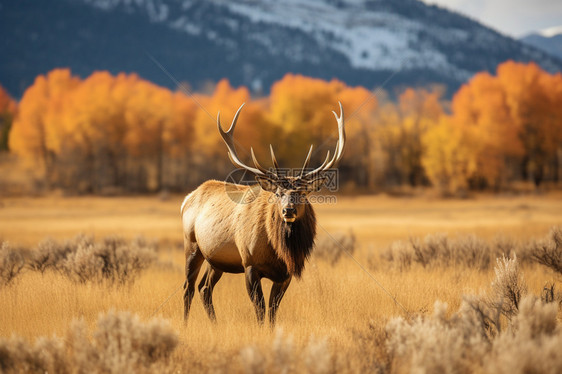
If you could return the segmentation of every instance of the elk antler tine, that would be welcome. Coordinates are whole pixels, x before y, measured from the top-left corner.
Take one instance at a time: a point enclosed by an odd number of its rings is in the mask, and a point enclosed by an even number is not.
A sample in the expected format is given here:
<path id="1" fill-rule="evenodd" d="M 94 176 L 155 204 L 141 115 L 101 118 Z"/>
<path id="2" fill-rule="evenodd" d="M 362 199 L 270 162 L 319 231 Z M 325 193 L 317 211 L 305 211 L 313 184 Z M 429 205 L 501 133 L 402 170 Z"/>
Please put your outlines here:
<path id="1" fill-rule="evenodd" d="M 317 174 L 318 173 L 324 170 L 326 166 L 330 160 L 330 152 L 328 149 L 327 153 L 326 158 L 322 164 L 317 168 L 312 171 L 307 173 L 304 175 L 302 175 L 306 178 L 310 178 Z"/>
<path id="2" fill-rule="evenodd" d="M 237 122 L 239 114 L 240 114 L 242 108 L 244 107 L 245 103 L 243 103 L 239 108 L 236 113 L 233 119 L 230 129 L 227 131 L 229 132 L 233 130 Z"/>
<path id="3" fill-rule="evenodd" d="M 325 161 L 322 163 L 321 168 L 324 168 L 329 161 L 330 157 L 330 152 L 328 149 Z"/>
<path id="4" fill-rule="evenodd" d="M 308 166 L 311 156 L 313 148 L 313 144 L 311 144 L 311 146 L 300 173 L 299 176 L 301 177 L 304 175 L 305 171 Z"/>
<path id="5" fill-rule="evenodd" d="M 270 151 L 272 160 L 275 170 L 276 174 L 279 167 L 279 166 L 275 156 L 274 151 L 271 144 L 270 145 Z"/>
<path id="6" fill-rule="evenodd" d="M 270 172 L 261 166 L 257 160 L 257 159 L 253 150 L 253 147 L 250 148 L 251 152 L 251 156 L 255 166 L 256 166 L 257 169 L 264 173 L 269 174 L 270 174 Z"/>
<path id="7" fill-rule="evenodd" d="M 223 132 L 222 127 L 220 123 L 220 111 L 218 111 L 217 116 L 217 125 L 220 133 L 224 133 L 224 130 Z"/>
<path id="8" fill-rule="evenodd" d="M 326 159 L 322 165 L 316 169 L 304 175 L 305 178 L 310 178 L 314 176 L 318 173 L 330 168 L 337 166 L 342 157 L 345 146 L 346 139 L 344 123 L 344 115 L 342 103 L 338 102 L 340 109 L 340 113 L 339 117 L 335 111 L 332 111 L 336 119 L 338 126 L 338 138 L 333 156 L 330 160 L 329 156 L 329 152 Z"/>
<path id="9" fill-rule="evenodd" d="M 235 141 L 233 135 L 236 123 L 241 110 L 244 105 L 242 104 L 236 113 L 234 117 L 231 125 L 228 131 L 226 133 L 222 128 L 220 121 L 220 111 L 217 115 L 217 124 L 219 132 L 221 136 L 227 147 L 229 159 L 237 168 L 244 169 L 254 174 L 259 175 L 266 175 L 264 171 L 259 169 L 248 166 L 241 161 L 237 154 L 235 147 Z"/>

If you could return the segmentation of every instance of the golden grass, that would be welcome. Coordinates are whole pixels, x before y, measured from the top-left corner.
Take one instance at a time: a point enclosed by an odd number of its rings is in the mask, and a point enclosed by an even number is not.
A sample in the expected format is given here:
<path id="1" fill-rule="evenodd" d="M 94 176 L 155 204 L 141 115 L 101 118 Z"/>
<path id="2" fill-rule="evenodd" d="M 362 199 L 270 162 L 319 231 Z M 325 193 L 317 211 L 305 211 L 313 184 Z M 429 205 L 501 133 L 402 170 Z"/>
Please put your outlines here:
<path id="1" fill-rule="evenodd" d="M 212 370 L 210 359 L 225 360 L 250 345 L 261 347 L 271 346 L 277 332 L 256 325 L 254 311 L 246 292 L 243 276 L 225 274 L 215 289 L 214 300 L 218 321 L 216 325 L 210 324 L 197 294 L 187 327 L 183 325 L 182 312 L 183 254 L 176 249 L 166 248 L 159 253 L 161 260 L 174 262 L 175 267 L 153 267 L 145 271 L 132 285 L 119 288 L 101 284 L 76 284 L 53 272 L 24 274 L 11 286 L 0 290 L 0 336 L 20 335 L 29 339 L 45 335 L 63 335 L 73 319 L 82 318 L 92 327 L 99 313 L 112 309 L 133 311 L 146 320 L 154 315 L 169 319 L 180 335 L 180 344 L 173 358 L 179 367 L 187 361 L 201 370 Z M 463 294 L 475 294 L 490 284 L 494 271 L 482 272 L 461 267 L 430 269 L 415 266 L 404 272 L 379 266 L 368 275 L 351 259 L 346 257 L 333 267 L 322 261 L 312 258 L 301 281 L 293 281 L 281 305 L 277 323 L 285 335 L 293 337 L 296 350 L 303 349 L 311 339 L 326 338 L 333 352 L 354 353 L 355 332 L 367 329 L 370 323 L 382 328 L 389 318 L 405 314 L 380 287 L 379 283 L 412 313 L 431 311 L 436 300 L 447 302 L 453 311 L 459 306 Z M 359 247 L 353 257 L 366 268 L 368 252 L 384 249 L 391 241 L 438 232 L 454 234 L 472 233 L 490 239 L 499 234 L 520 239 L 545 236 L 551 226 L 562 224 L 562 201 L 559 195 L 503 198 L 481 197 L 470 200 L 429 200 L 380 196 L 351 198 L 340 197 L 337 205 L 316 206 L 320 225 L 319 234 L 352 228 L 357 235 Z M 177 196 L 165 201 L 149 197 L 119 198 L 23 198 L 3 199 L 0 211 L 0 237 L 15 243 L 34 245 L 45 237 L 67 238 L 82 232 L 95 234 L 98 238 L 108 234 L 129 237 L 140 235 L 175 243 L 180 240 L 179 206 L 182 198 Z M 538 295 L 545 283 L 556 279 L 552 273 L 537 265 L 523 268 L 530 291 Z M 262 282 L 268 298 L 270 282 L 266 280 Z"/>
<path id="2" fill-rule="evenodd" d="M 485 238 L 491 238 L 497 235 L 509 235 L 519 239 L 544 235 L 552 225 L 562 223 L 562 193 L 557 192 L 546 195 L 496 197 L 489 194 L 470 199 L 397 198 L 384 195 L 351 197 L 338 195 L 337 204 L 316 204 L 315 208 L 320 226 L 319 233 L 323 233 L 323 228 L 329 232 L 353 228 L 361 245 L 373 245 L 378 248 L 384 247 L 393 241 L 437 232 L 460 233 L 473 233 Z M 13 242 L 34 245 L 45 237 L 68 238 L 82 232 L 99 236 L 119 234 L 128 237 L 139 235 L 169 240 L 181 240 L 181 230 L 179 208 L 184 196 L 175 195 L 163 201 L 157 197 L 116 197 L 112 198 L 94 197 L 74 197 L 8 198 L 0 199 L 0 237 Z"/>

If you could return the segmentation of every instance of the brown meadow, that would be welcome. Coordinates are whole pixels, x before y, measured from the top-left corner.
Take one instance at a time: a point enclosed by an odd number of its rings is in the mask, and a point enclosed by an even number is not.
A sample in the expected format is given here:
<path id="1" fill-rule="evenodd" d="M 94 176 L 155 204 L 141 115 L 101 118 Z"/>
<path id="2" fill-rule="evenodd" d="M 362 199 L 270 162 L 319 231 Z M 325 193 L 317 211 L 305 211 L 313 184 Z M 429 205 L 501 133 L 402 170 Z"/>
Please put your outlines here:
<path id="1" fill-rule="evenodd" d="M 436 372 L 446 367 L 429 367 L 419 360 L 408 361 L 412 353 L 396 344 L 396 336 L 411 344 L 412 330 L 428 328 L 415 318 L 421 318 L 439 328 L 447 325 L 463 304 L 463 295 L 478 295 L 488 289 L 495 276 L 493 266 L 482 270 L 460 264 L 425 266 L 415 263 L 403 270 L 380 257 L 394 241 L 407 242 L 411 237 L 423 239 L 428 234 L 445 233 L 452 239 L 472 233 L 487 243 L 500 236 L 520 243 L 547 236 L 550 228 L 562 224 L 562 194 L 552 193 L 543 195 L 498 197 L 480 196 L 470 199 L 397 198 L 385 196 L 338 197 L 337 204 L 316 204 L 320 238 L 352 230 L 355 236 L 353 256 L 312 256 L 300 281 L 293 282 L 283 301 L 275 330 L 258 326 L 251 302 L 247 297 L 242 276 L 226 274 L 215 290 L 214 299 L 218 322 L 215 326 L 208 320 L 200 300 L 195 299 L 187 326 L 183 325 L 182 311 L 183 253 L 181 249 L 180 195 L 164 200 L 156 197 L 82 198 L 45 197 L 41 198 L 5 198 L 0 203 L 0 238 L 13 244 L 34 247 L 47 237 L 62 240 L 84 233 L 95 235 L 96 239 L 117 235 L 131 240 L 139 235 L 160 241 L 157 262 L 139 274 L 132 283 L 118 285 L 101 282 L 79 283 L 54 271 L 36 272 L 25 269 L 11 285 L 0 288 L 0 337 L 20 336 L 32 343 L 37 337 L 66 336 L 66 345 L 73 320 L 83 319 L 94 341 L 106 325 L 95 325 L 101 312 L 126 311 L 139 315 L 141 324 L 156 316 L 168 320 L 178 339 L 175 351 L 156 365 L 142 361 L 136 363 L 147 371 L 322 372 L 410 372 L 414 364 L 423 372 Z M 555 291 L 562 288 L 560 275 L 541 265 L 523 261 L 521 271 L 529 294 L 540 296 L 546 284 L 555 284 Z M 505 356 L 504 352 L 519 344 L 502 336 L 502 344 L 488 343 L 498 360 L 476 354 L 478 347 L 463 347 L 477 357 L 485 357 L 470 366 L 460 366 L 459 372 L 492 370 Z M 525 314 L 550 315 L 530 301 L 525 301 Z M 548 336 L 560 337 L 560 326 L 553 332 L 548 329 Z M 434 305 L 437 300 L 448 304 L 448 309 Z M 405 311 L 391 299 L 385 290 L 404 306 Z M 544 348 L 553 343 L 548 339 L 542 342 Z M 403 317 L 405 322 L 396 323 L 395 317 Z M 442 362 L 457 364 L 444 356 Z M 269 290 L 269 281 L 265 281 L 264 290 Z M 555 366 L 538 371 L 554 371 Z M 131 328 L 143 330 L 133 323 Z"/>

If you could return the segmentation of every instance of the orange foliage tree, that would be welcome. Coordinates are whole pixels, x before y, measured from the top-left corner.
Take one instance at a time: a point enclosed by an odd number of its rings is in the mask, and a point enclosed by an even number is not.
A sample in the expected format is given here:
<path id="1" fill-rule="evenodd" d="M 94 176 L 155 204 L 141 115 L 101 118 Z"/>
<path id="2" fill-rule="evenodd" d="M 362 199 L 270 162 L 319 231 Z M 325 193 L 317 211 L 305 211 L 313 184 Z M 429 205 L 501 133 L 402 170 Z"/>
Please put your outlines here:
<path id="1" fill-rule="evenodd" d="M 425 139 L 426 146 L 429 150 L 424 160 L 424 165 L 433 183 L 447 189 L 469 188 L 490 186 L 498 188 L 510 181 L 531 177 L 538 187 L 547 173 L 551 180 L 558 180 L 559 160 L 558 152 L 562 151 L 562 93 L 560 73 L 552 76 L 533 63 L 523 64 L 510 61 L 499 65 L 496 77 L 486 73 L 478 73 L 454 95 L 452 103 L 452 115 L 429 132 Z"/>
<path id="2" fill-rule="evenodd" d="M 524 64 L 509 61 L 499 66 L 497 70 L 497 79 L 503 88 L 506 98 L 510 121 L 519 138 L 519 145 L 523 150 L 523 158 L 521 162 L 521 171 L 524 178 L 531 177 L 537 187 L 547 175 L 552 179 L 558 180 L 559 159 L 557 152 L 562 151 L 562 77 L 561 72 L 553 75 L 546 72 L 534 63 Z"/>
<path id="3" fill-rule="evenodd" d="M 285 167 L 300 168 L 311 144 L 315 146 L 311 162 L 312 165 L 319 164 L 324 160 L 327 150 L 333 152 L 337 136 L 337 127 L 332 111 L 339 112 L 336 102 L 340 101 L 345 109 L 346 129 L 349 139 L 348 143 L 354 145 L 345 151 L 355 155 L 344 159 L 340 169 L 354 175 L 360 184 L 366 184 L 372 179 L 368 176 L 371 154 L 370 139 L 368 135 L 371 115 L 377 105 L 377 101 L 368 90 L 361 87 L 349 87 L 337 80 L 327 81 L 297 75 L 287 74 L 284 78 L 274 84 L 271 90 L 268 118 L 277 128 L 277 141 L 276 154 Z"/>
<path id="4" fill-rule="evenodd" d="M 426 185 L 428 181 L 422 160 L 427 151 L 428 146 L 423 140 L 426 133 L 437 124 L 444 113 L 441 96 L 443 91 L 440 87 L 435 87 L 430 90 L 420 88 L 416 89 L 408 88 L 400 94 L 396 103 L 382 96 L 380 109 L 376 112 L 374 120 L 375 125 L 374 136 L 377 140 L 378 151 L 376 161 L 379 166 L 378 184 L 387 187 L 395 185 L 409 184 L 411 186 Z"/>
<path id="5" fill-rule="evenodd" d="M 67 92 L 75 88 L 81 81 L 76 77 L 72 76 L 69 69 L 55 69 L 45 76 L 41 75 L 36 78 L 34 84 L 26 90 L 20 102 L 19 111 L 12 128 L 9 139 L 9 146 L 15 153 L 36 161 L 43 166 L 48 182 L 52 177 L 55 151 L 57 140 L 55 135 L 58 125 L 46 124 L 46 113 L 52 110 L 60 110 L 63 106 L 63 98 Z"/>
<path id="6" fill-rule="evenodd" d="M 192 143 L 193 135 L 189 130 L 195 117 L 195 107 L 189 98 L 179 93 L 174 93 L 143 80 L 134 74 L 113 76 L 106 72 L 96 72 L 83 81 L 71 76 L 67 69 L 51 71 L 46 77 L 40 76 L 25 93 L 21 103 L 21 109 L 10 137 L 10 144 L 15 152 L 45 165 L 46 174 L 50 181 L 63 187 L 71 187 L 80 191 L 95 192 L 107 186 L 119 186 L 131 189 L 159 189 L 163 187 L 166 158 L 177 158 L 181 153 L 180 148 Z"/>
<path id="7" fill-rule="evenodd" d="M 499 66 L 496 76 L 485 73 L 477 74 L 453 96 L 450 115 L 446 113 L 441 89 L 405 89 L 394 102 L 381 94 L 377 96 L 363 87 L 351 87 L 335 79 L 330 81 L 289 74 L 274 84 L 268 97 L 253 100 L 247 87 L 234 87 L 225 79 L 208 88 L 208 93 L 174 92 L 144 80 L 134 74 L 111 75 L 107 72 L 96 72 L 83 80 L 73 76 L 68 69 L 57 69 L 38 77 L 22 97 L 9 137 L 9 145 L 12 151 L 42 166 L 49 184 L 84 192 L 99 192 L 107 188 L 144 191 L 193 186 L 208 178 L 223 176 L 232 169 L 216 127 L 216 114 L 221 111 L 222 126 L 226 129 L 242 103 L 246 103 L 239 120 L 235 137 L 240 156 L 250 162 L 250 146 L 266 168 L 270 166 L 269 143 L 273 146 L 282 167 L 300 168 L 310 145 L 314 145 L 311 166 L 323 162 L 328 150 L 333 151 L 337 137 L 336 122 L 331 112 L 338 112 L 337 101 L 344 106 L 348 147 L 340 169 L 344 179 L 367 191 L 405 184 L 413 186 L 431 184 L 449 192 L 482 186 L 500 186 L 513 180 L 532 178 L 538 185 L 543 179 L 558 180 L 562 150 L 562 74 L 547 74 L 536 65 L 508 62 Z M 15 113 L 15 103 L 0 88 L 0 113 Z"/>
<path id="8" fill-rule="evenodd" d="M 8 136 L 17 107 L 16 103 L 10 96 L 4 88 L 0 84 L 0 152 L 8 150 Z"/>

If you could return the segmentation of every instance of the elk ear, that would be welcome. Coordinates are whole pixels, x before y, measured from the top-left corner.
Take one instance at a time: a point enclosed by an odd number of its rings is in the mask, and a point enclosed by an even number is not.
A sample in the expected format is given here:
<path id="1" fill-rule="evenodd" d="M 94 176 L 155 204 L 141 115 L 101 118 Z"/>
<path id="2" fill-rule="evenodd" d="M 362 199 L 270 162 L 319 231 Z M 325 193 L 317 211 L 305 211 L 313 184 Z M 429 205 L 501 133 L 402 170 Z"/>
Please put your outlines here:
<path id="1" fill-rule="evenodd" d="M 307 192 L 314 192 L 319 191 L 326 182 L 329 179 L 326 177 L 321 177 L 317 178 L 307 182 L 306 187 Z"/>
<path id="2" fill-rule="evenodd" d="M 277 189 L 277 185 L 276 185 L 275 181 L 269 178 L 255 175 L 256 180 L 260 185 L 263 190 L 275 193 Z"/>

